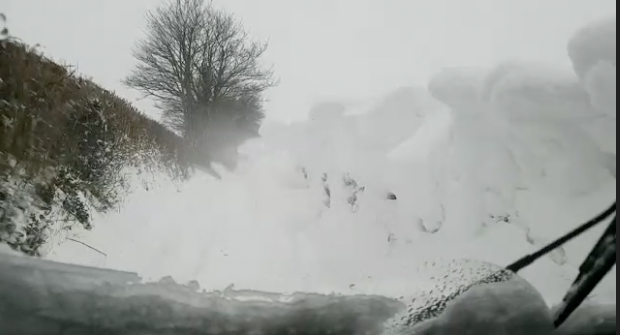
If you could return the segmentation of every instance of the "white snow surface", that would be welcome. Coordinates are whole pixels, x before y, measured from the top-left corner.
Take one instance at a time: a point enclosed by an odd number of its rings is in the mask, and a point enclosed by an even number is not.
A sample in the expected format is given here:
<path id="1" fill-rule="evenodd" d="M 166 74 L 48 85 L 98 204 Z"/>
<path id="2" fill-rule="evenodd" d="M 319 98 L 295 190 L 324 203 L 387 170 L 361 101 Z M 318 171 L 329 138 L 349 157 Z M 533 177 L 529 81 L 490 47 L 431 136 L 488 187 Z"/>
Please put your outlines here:
<path id="1" fill-rule="evenodd" d="M 538 291 L 527 282 L 519 277 L 515 277 L 507 281 L 478 285 L 466 291 L 448 304 L 440 316 L 418 323 L 411 333 L 411 327 L 405 327 L 404 331 L 394 331 L 393 334 L 424 334 L 445 335 L 454 334 L 473 335 L 477 334 L 516 335 L 526 334 L 537 335 L 548 335 L 554 331 L 551 312 Z"/>
<path id="2" fill-rule="evenodd" d="M 266 124 L 262 137 L 239 148 L 243 158 L 235 172 L 222 171 L 222 181 L 200 173 L 187 183 L 175 184 L 162 177 L 149 191 L 138 188 L 119 211 L 98 218 L 94 230 L 73 237 L 103 251 L 105 257 L 70 241 L 55 242 L 46 258 L 65 262 L 138 272 L 143 278 L 154 280 L 170 275 L 178 282 L 198 281 L 207 290 L 219 290 L 233 283 L 236 288 L 278 292 L 356 293 L 409 297 L 438 285 L 430 263 L 441 259 L 475 259 L 503 266 L 535 250 L 602 211 L 615 200 L 615 22 L 613 18 L 613 58 L 599 46 L 610 44 L 611 21 L 595 24 L 577 33 L 568 48 L 576 69 L 555 69 L 551 66 L 513 61 L 483 69 L 447 69 L 431 80 L 427 88 L 401 89 L 366 111 L 347 111 L 333 104 L 307 122 L 289 125 Z M 549 306 L 558 303 L 578 273 L 578 267 L 602 232 L 603 225 L 519 273 L 543 296 L 539 298 Z M 592 295 L 591 301 L 615 303 L 615 271 L 611 273 Z M 507 292 L 525 287 L 497 283 Z M 483 304 L 479 297 L 487 288 L 467 293 Z M 344 185 L 345 176 L 353 178 L 359 186 Z M 388 191 L 395 193 L 397 200 L 387 200 Z M 472 280 L 465 273 L 459 279 Z M 493 334 L 518 334 L 498 331 Z"/>

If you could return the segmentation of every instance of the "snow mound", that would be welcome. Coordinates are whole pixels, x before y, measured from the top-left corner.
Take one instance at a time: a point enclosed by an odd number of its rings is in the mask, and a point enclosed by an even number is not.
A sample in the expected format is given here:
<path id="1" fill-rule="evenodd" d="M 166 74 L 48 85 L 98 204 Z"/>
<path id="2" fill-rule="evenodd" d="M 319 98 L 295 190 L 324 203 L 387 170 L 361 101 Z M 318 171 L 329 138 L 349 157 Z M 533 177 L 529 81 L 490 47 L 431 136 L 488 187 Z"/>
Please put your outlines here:
<path id="1" fill-rule="evenodd" d="M 604 150 L 615 155 L 616 149 L 616 30 L 616 17 L 596 22 L 579 30 L 569 42 L 568 47 L 568 53 L 573 63 L 573 67 L 581 80 L 584 88 L 588 93 L 593 107 L 602 115 L 588 126 L 591 134 L 599 143 Z"/>
<path id="2" fill-rule="evenodd" d="M 265 124 L 261 137 L 242 147 L 243 159 L 235 172 L 223 172 L 221 180 L 197 176 L 181 188 L 137 194 L 121 213 L 112 213 L 82 240 L 106 253 L 105 266 L 131 270 L 152 278 L 170 274 L 182 282 L 193 278 L 212 290 L 233 283 L 239 287 L 260 291 L 350 292 L 401 297 L 410 309 L 395 316 L 390 324 L 395 332 L 411 333 L 412 327 L 440 333 L 464 334 L 454 329 L 475 321 L 488 328 L 472 333 L 511 334 L 500 321 L 531 334 L 527 326 L 517 325 L 524 319 L 549 325 L 549 311 L 543 308 L 542 298 L 522 279 L 484 262 L 463 261 L 412 271 L 412 265 L 426 259 L 466 257 L 504 264 L 533 251 L 591 217 L 615 197 L 615 127 L 610 108 L 615 102 L 610 88 L 616 77 L 609 73 L 616 66 L 604 52 L 592 53 L 607 62 L 595 68 L 573 51 L 577 66 L 590 69 L 581 75 L 533 63 L 508 62 L 484 69 L 446 69 L 431 80 L 426 91 L 417 88 L 397 90 L 365 112 L 352 115 L 339 104 L 323 104 L 313 111 L 309 121 L 289 125 Z M 530 283 L 535 284 L 548 303 L 557 303 L 577 274 L 579 264 L 600 234 L 596 230 L 519 273 Z M 282 325 L 287 317 L 300 319 L 321 313 L 306 303 L 281 305 L 286 297 L 247 291 L 250 303 L 190 294 L 198 301 L 209 300 L 227 311 L 239 311 L 237 323 L 253 317 L 253 311 Z M 145 284 L 128 287 L 121 285 L 111 291 L 132 293 L 132 298 L 157 306 L 143 295 L 155 288 L 159 298 L 162 284 Z M 614 279 L 600 285 L 598 298 L 616 296 Z M 428 291 L 418 277 L 425 272 L 437 279 Z M 75 262 L 75 253 L 65 246 L 58 259 Z M 188 315 L 209 315 L 212 310 L 186 308 Z M 335 313 L 334 325 L 358 317 Z M 328 305 L 337 298 L 325 294 L 319 300 Z M 143 314 L 159 322 L 158 310 Z M 468 301 L 479 308 L 463 311 Z M 292 313 L 296 305 L 307 312 Z M 574 41 L 572 48 L 588 47 Z"/>
<path id="3" fill-rule="evenodd" d="M 406 298 L 407 309 L 387 322 L 387 335 L 410 334 L 492 334 L 502 335 L 549 334 L 552 329 L 551 313 L 539 292 L 523 279 L 511 272 L 489 263 L 467 260 L 451 261 L 441 266 L 434 262 L 431 266 L 446 271 L 435 273 L 436 288 L 417 296 Z"/>
<path id="4" fill-rule="evenodd" d="M 516 277 L 511 280 L 504 282 L 492 282 L 475 286 L 447 305 L 443 314 L 436 319 L 427 321 L 413 328 L 414 333 L 430 333 L 439 335 L 460 334 L 529 335 L 547 335 L 553 331 L 550 312 L 539 293 L 523 280 Z"/>
<path id="5" fill-rule="evenodd" d="M 187 334 L 216 335 L 251 334 L 305 334 L 309 335 L 338 334 L 367 335 L 380 334 L 383 322 L 404 306 L 393 299 L 375 296 L 342 296 L 298 293 L 287 295 L 246 290 L 240 291 L 228 289 L 223 292 L 200 293 L 198 284 L 178 285 L 170 278 L 165 278 L 157 283 L 139 283 L 131 274 L 93 268 L 66 265 L 47 261 L 19 260 L 0 254 L 0 316 L 0 323 L 3 334 L 39 335 L 76 334 L 161 334 L 182 335 Z"/>
<path id="6" fill-rule="evenodd" d="M 616 66 L 616 18 L 614 17 L 598 21 L 584 27 L 574 34 L 568 44 L 568 54 L 573 63 L 575 71 L 582 79 L 591 68 L 600 62 L 606 62 Z"/>
<path id="7" fill-rule="evenodd" d="M 591 109 L 587 92 L 581 88 L 576 76 L 569 72 L 554 68 L 548 65 L 529 62 L 508 62 L 495 66 L 485 78 L 484 95 L 494 111 L 501 113 L 510 120 L 533 120 L 550 119 L 555 122 L 586 114 Z"/>
<path id="8" fill-rule="evenodd" d="M 568 52 L 574 67 L 590 97 L 593 106 L 612 120 L 601 120 L 613 126 L 612 130 L 614 134 L 613 141 L 614 145 L 609 148 L 615 152 L 616 84 L 616 18 L 596 22 L 580 30 L 570 41 L 568 47 Z M 608 141 L 613 140 L 609 137 Z"/>
<path id="9" fill-rule="evenodd" d="M 615 335 L 617 331 L 616 324 L 616 304 L 598 304 L 590 302 L 586 302 L 578 308 L 553 335 Z"/>
<path id="10" fill-rule="evenodd" d="M 616 112 L 616 65 L 608 62 L 600 62 L 590 69 L 584 78 L 584 86 L 588 93 L 589 94 L 592 105 L 599 111 L 614 119 L 615 124 Z"/>
<path id="11" fill-rule="evenodd" d="M 328 120 L 341 117 L 345 114 L 346 108 L 343 104 L 335 102 L 322 102 L 314 105 L 309 112 L 308 116 L 310 120 Z"/>
<path id="12" fill-rule="evenodd" d="M 486 70 L 477 68 L 446 68 L 439 72 L 429 81 L 428 90 L 434 98 L 442 102 L 454 110 L 461 112 L 469 112 L 471 113 L 480 112 L 480 108 L 479 101 L 481 97 L 481 92 L 482 84 L 486 75 Z"/>
<path id="13" fill-rule="evenodd" d="M 363 113 L 356 116 L 357 130 L 358 134 L 367 142 L 372 141 L 378 142 L 383 144 L 383 148 L 392 148 L 416 132 L 419 127 L 424 123 L 426 118 L 442 107 L 423 87 L 402 87 L 392 91 L 370 108 Z"/>

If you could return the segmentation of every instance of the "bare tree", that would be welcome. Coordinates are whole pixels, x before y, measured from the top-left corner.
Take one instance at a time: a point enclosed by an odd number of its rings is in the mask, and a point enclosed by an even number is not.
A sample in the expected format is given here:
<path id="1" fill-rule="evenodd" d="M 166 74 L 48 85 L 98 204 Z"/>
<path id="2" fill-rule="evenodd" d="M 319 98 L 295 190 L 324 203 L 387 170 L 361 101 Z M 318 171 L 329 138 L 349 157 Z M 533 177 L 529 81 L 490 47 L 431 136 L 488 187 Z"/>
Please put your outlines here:
<path id="1" fill-rule="evenodd" d="M 174 0 L 147 14 L 146 37 L 137 44 L 134 55 L 138 62 L 137 66 L 125 80 L 125 84 L 155 99 L 158 107 L 162 110 L 164 123 L 180 132 L 192 147 L 208 148 L 210 154 L 217 148 L 236 146 L 249 137 L 257 135 L 258 126 L 263 118 L 262 93 L 275 84 L 272 70 L 261 66 L 260 59 L 266 50 L 267 43 L 251 40 L 241 23 L 234 16 L 216 8 L 202 0 Z"/>
<path id="2" fill-rule="evenodd" d="M 4 13 L 0 13 L 0 41 L 2 41 L 8 38 L 9 34 L 8 28 L 6 26 L 6 17 Z"/>

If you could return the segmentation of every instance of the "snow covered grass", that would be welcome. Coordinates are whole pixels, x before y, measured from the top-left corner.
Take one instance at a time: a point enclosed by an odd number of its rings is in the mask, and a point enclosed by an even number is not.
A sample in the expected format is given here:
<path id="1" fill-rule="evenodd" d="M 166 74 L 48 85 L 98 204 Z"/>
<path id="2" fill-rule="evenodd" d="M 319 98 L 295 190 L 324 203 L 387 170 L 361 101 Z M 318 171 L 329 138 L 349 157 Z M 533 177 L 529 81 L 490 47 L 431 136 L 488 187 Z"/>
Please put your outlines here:
<path id="1" fill-rule="evenodd" d="M 50 252 L 49 259 L 135 271 L 149 280 L 170 275 L 181 283 L 196 279 L 205 290 L 221 289 L 233 283 L 236 288 L 278 292 L 361 293 L 401 297 L 432 288 L 440 281 L 427 264 L 438 259 L 473 258 L 502 266 L 534 250 L 602 211 L 615 199 L 615 163 L 611 170 L 609 155 L 615 155 L 615 147 L 606 142 L 615 138 L 615 129 L 593 127 L 601 117 L 615 117 L 615 102 L 610 96 L 608 72 L 601 68 L 579 69 L 579 78 L 568 69 L 555 72 L 536 64 L 512 62 L 487 69 L 450 69 L 430 81 L 428 99 L 432 96 L 444 104 L 401 105 L 402 116 L 424 108 L 433 108 L 433 113 L 420 113 L 419 124 L 411 125 L 410 138 L 393 144 L 390 126 L 401 121 L 399 113 L 391 113 L 381 127 L 365 127 L 361 117 L 382 117 L 380 108 L 372 114 L 321 118 L 280 131 L 276 129 L 244 147 L 247 158 L 233 174 L 222 170 L 222 180 L 200 174 L 183 184 L 162 181 L 160 186 L 134 192 L 119 212 L 97 218 L 95 231 L 84 235 L 82 240 L 106 253 L 104 261 L 79 245 L 65 243 Z M 578 266 L 603 230 L 601 226 L 520 273 L 539 292 L 548 306 L 557 303 L 576 275 Z M 615 302 L 615 272 L 611 273 L 594 294 L 592 300 Z M 346 174 L 359 184 L 355 209 L 351 205 L 352 188 L 342 180 Z M 579 43 L 572 43 L 571 55 L 578 53 Z M 398 200 L 386 199 L 387 192 L 393 192 Z M 614 101 L 614 114 L 605 106 Z M 467 274 L 459 273 L 460 279 L 469 280 Z"/>
<path id="2" fill-rule="evenodd" d="M 0 243 L 8 243 L 15 248 L 30 255 L 40 255 L 42 246 L 50 236 L 47 232 L 61 230 L 78 224 L 89 229 L 91 211 L 105 211 L 117 204 L 124 191 L 123 168 L 137 164 L 165 166 L 169 172 L 177 173 L 187 162 L 181 151 L 181 139 L 160 124 L 144 116 L 126 101 L 85 78 L 79 77 L 71 67 L 58 64 L 47 58 L 34 47 L 30 47 L 9 36 L 0 43 Z"/>

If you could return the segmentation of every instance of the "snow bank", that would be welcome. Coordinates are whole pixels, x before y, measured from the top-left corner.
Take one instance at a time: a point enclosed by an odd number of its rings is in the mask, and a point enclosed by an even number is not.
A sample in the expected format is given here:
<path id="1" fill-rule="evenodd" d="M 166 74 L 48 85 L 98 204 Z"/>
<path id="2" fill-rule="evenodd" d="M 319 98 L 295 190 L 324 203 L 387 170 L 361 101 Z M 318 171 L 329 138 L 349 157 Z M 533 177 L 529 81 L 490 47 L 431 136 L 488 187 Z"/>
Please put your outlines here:
<path id="1" fill-rule="evenodd" d="M 616 66 L 616 17 L 606 19 L 594 22 L 576 32 L 570 40 L 568 44 L 568 54 L 573 63 L 575 72 L 583 79 L 589 71 L 600 62 L 605 62 Z"/>
<path id="2" fill-rule="evenodd" d="M 585 27 L 576 33 L 569 43 L 568 48 L 568 53 L 585 89 L 588 93 L 593 106 L 601 115 L 587 126 L 590 133 L 598 142 L 604 150 L 612 155 L 615 160 L 616 148 L 616 22 L 615 18 L 599 21 Z M 612 166 L 615 172 L 615 161 Z"/>
<path id="3" fill-rule="evenodd" d="M 122 211 L 100 219 L 93 233 L 83 235 L 83 241 L 105 252 L 105 267 L 139 272 L 143 278 L 154 279 L 169 275 L 184 283 L 194 278 L 207 290 L 218 290 L 232 283 L 240 289 L 265 291 L 364 294 L 411 297 L 442 285 L 451 289 L 440 294 L 447 303 L 430 327 L 450 326 L 446 320 L 454 319 L 456 326 L 475 318 L 456 318 L 464 304 L 448 296 L 480 278 L 469 270 L 456 281 L 454 272 L 440 275 L 418 264 L 440 258 L 472 258 L 504 265 L 536 249 L 598 213 L 616 198 L 614 146 L 616 129 L 598 124 L 611 104 L 609 66 L 593 70 L 587 57 L 579 58 L 579 52 L 571 52 L 579 69 L 590 67 L 589 74 L 554 69 L 544 65 L 510 61 L 487 69 L 446 69 L 430 81 L 428 92 L 417 88 L 398 90 L 364 113 L 348 114 L 337 103 L 316 111 L 310 121 L 262 129 L 263 136 L 241 148 L 245 158 L 234 173 L 223 171 L 221 181 L 199 174 L 184 186 L 165 183 L 146 192 L 136 192 Z M 575 277 L 580 263 L 600 235 L 600 228 L 569 244 L 519 274 L 541 293 L 542 298 L 519 278 L 465 291 L 464 295 L 500 312 L 506 296 L 524 294 L 533 306 L 507 318 L 517 322 L 531 313 L 539 313 L 541 324 L 548 318 L 541 306 L 557 303 Z M 57 260 L 93 265 L 92 261 L 75 258 L 79 251 L 65 243 L 49 256 Z M 593 296 L 595 301 L 615 294 L 615 272 L 609 275 Z M 507 330 L 499 324 L 485 323 L 501 334 Z M 485 302 L 479 298 L 483 293 L 498 297 Z M 582 42 L 573 42 L 571 48 L 589 48 Z"/>
<path id="4" fill-rule="evenodd" d="M 435 100 L 424 87 L 401 87 L 389 93 L 373 105 L 355 115 L 354 122 L 354 134 L 361 145 L 361 149 L 365 152 L 372 151 L 383 154 L 397 146 L 415 133 L 429 117 L 441 110 L 442 105 Z"/>
<path id="5" fill-rule="evenodd" d="M 481 87 L 486 76 L 486 70 L 478 68 L 446 68 L 441 71 L 431 78 L 428 85 L 428 89 L 432 96 L 438 100 L 444 103 L 454 111 L 461 113 L 479 113 L 484 111 L 480 106 L 482 95 Z"/>
<path id="6" fill-rule="evenodd" d="M 423 188 L 436 205 L 426 204 L 422 220 L 454 231 L 456 235 L 480 230 L 494 223 L 485 216 L 510 218 L 510 222 L 524 228 L 530 240 L 549 239 L 551 235 L 537 231 L 532 222 L 564 221 L 551 217 L 543 218 L 533 213 L 548 212 L 544 207 L 552 206 L 557 211 L 566 211 L 566 202 L 598 196 L 612 182 L 615 175 L 615 156 L 605 152 L 615 141 L 615 127 L 596 127 L 600 114 L 591 102 L 591 95 L 574 73 L 541 64 L 512 61 L 487 69 L 445 69 L 430 80 L 429 91 L 449 108 L 450 118 L 444 118 L 444 125 L 433 127 L 443 129 L 443 139 L 436 134 L 435 146 L 426 148 L 424 157 L 408 163 L 399 170 L 424 171 L 431 183 L 417 180 L 409 185 L 432 184 Z M 407 143 L 409 148 L 425 147 L 425 140 L 416 133 Z M 398 156 L 407 156 L 406 150 L 399 149 Z M 591 209 L 591 215 L 605 206 Z M 404 159 L 391 156 L 397 162 Z M 532 206 L 534 201 L 539 201 L 539 206 Z M 596 132 L 596 140 L 590 136 Z M 554 227 L 556 234 L 559 226 Z"/>
<path id="7" fill-rule="evenodd" d="M 615 335 L 617 331 L 616 318 L 616 304 L 598 304 L 586 301 L 583 305 L 578 308 L 571 316 L 554 334 L 561 335 Z"/>
<path id="8" fill-rule="evenodd" d="M 168 276 L 155 283 L 144 283 L 133 273 L 78 266 L 0 254 L 0 310 L 0 325 L 7 334 L 54 335 L 69 332 L 96 334 L 216 334 L 220 335 L 264 333 L 333 334 L 396 335 L 429 332 L 436 334 L 513 334 L 606 335 L 615 333 L 615 305 L 585 304 L 558 332 L 552 332 L 551 313 L 538 291 L 525 280 L 492 264 L 468 260 L 428 264 L 436 270 L 428 272 L 446 279 L 430 291 L 420 290 L 418 295 L 395 299 L 366 295 L 325 295 L 305 293 L 286 294 L 234 289 L 232 285 L 222 291 L 206 292 L 194 281 L 181 286 Z"/>
<path id="9" fill-rule="evenodd" d="M 524 280 L 510 273 L 503 273 L 499 270 L 484 279 L 479 283 L 463 291 L 455 297 L 445 297 L 437 300 L 426 308 L 421 314 L 419 310 L 408 306 L 408 311 L 396 317 L 387 334 L 435 334 L 439 335 L 458 334 L 535 335 L 546 335 L 553 332 L 553 324 L 550 310 L 547 306 L 537 290 Z"/>
<path id="10" fill-rule="evenodd" d="M 533 121 L 548 120 L 556 122 L 580 116 L 586 115 L 591 108 L 587 93 L 580 86 L 576 76 L 572 73 L 544 64 L 529 62 L 508 62 L 494 67 L 488 74 L 485 80 L 483 91 L 485 97 L 491 105 L 491 110 L 495 113 L 501 113 L 510 120 L 529 120 Z"/>
<path id="11" fill-rule="evenodd" d="M 180 285 L 169 279 L 164 279 L 158 283 L 140 283 L 136 274 L 66 265 L 46 261 L 26 260 L 0 254 L 0 270 L 3 274 L 0 279 L 0 326 L 5 334 L 42 335 L 52 335 L 69 333 L 92 334 L 203 334 L 207 335 L 246 334 L 282 334 L 286 333 L 311 334 L 381 334 L 382 322 L 402 308 L 402 304 L 388 298 L 368 296 L 346 296 L 307 294 L 284 295 L 273 293 L 228 290 L 210 294 L 197 292 L 198 284 Z"/>

